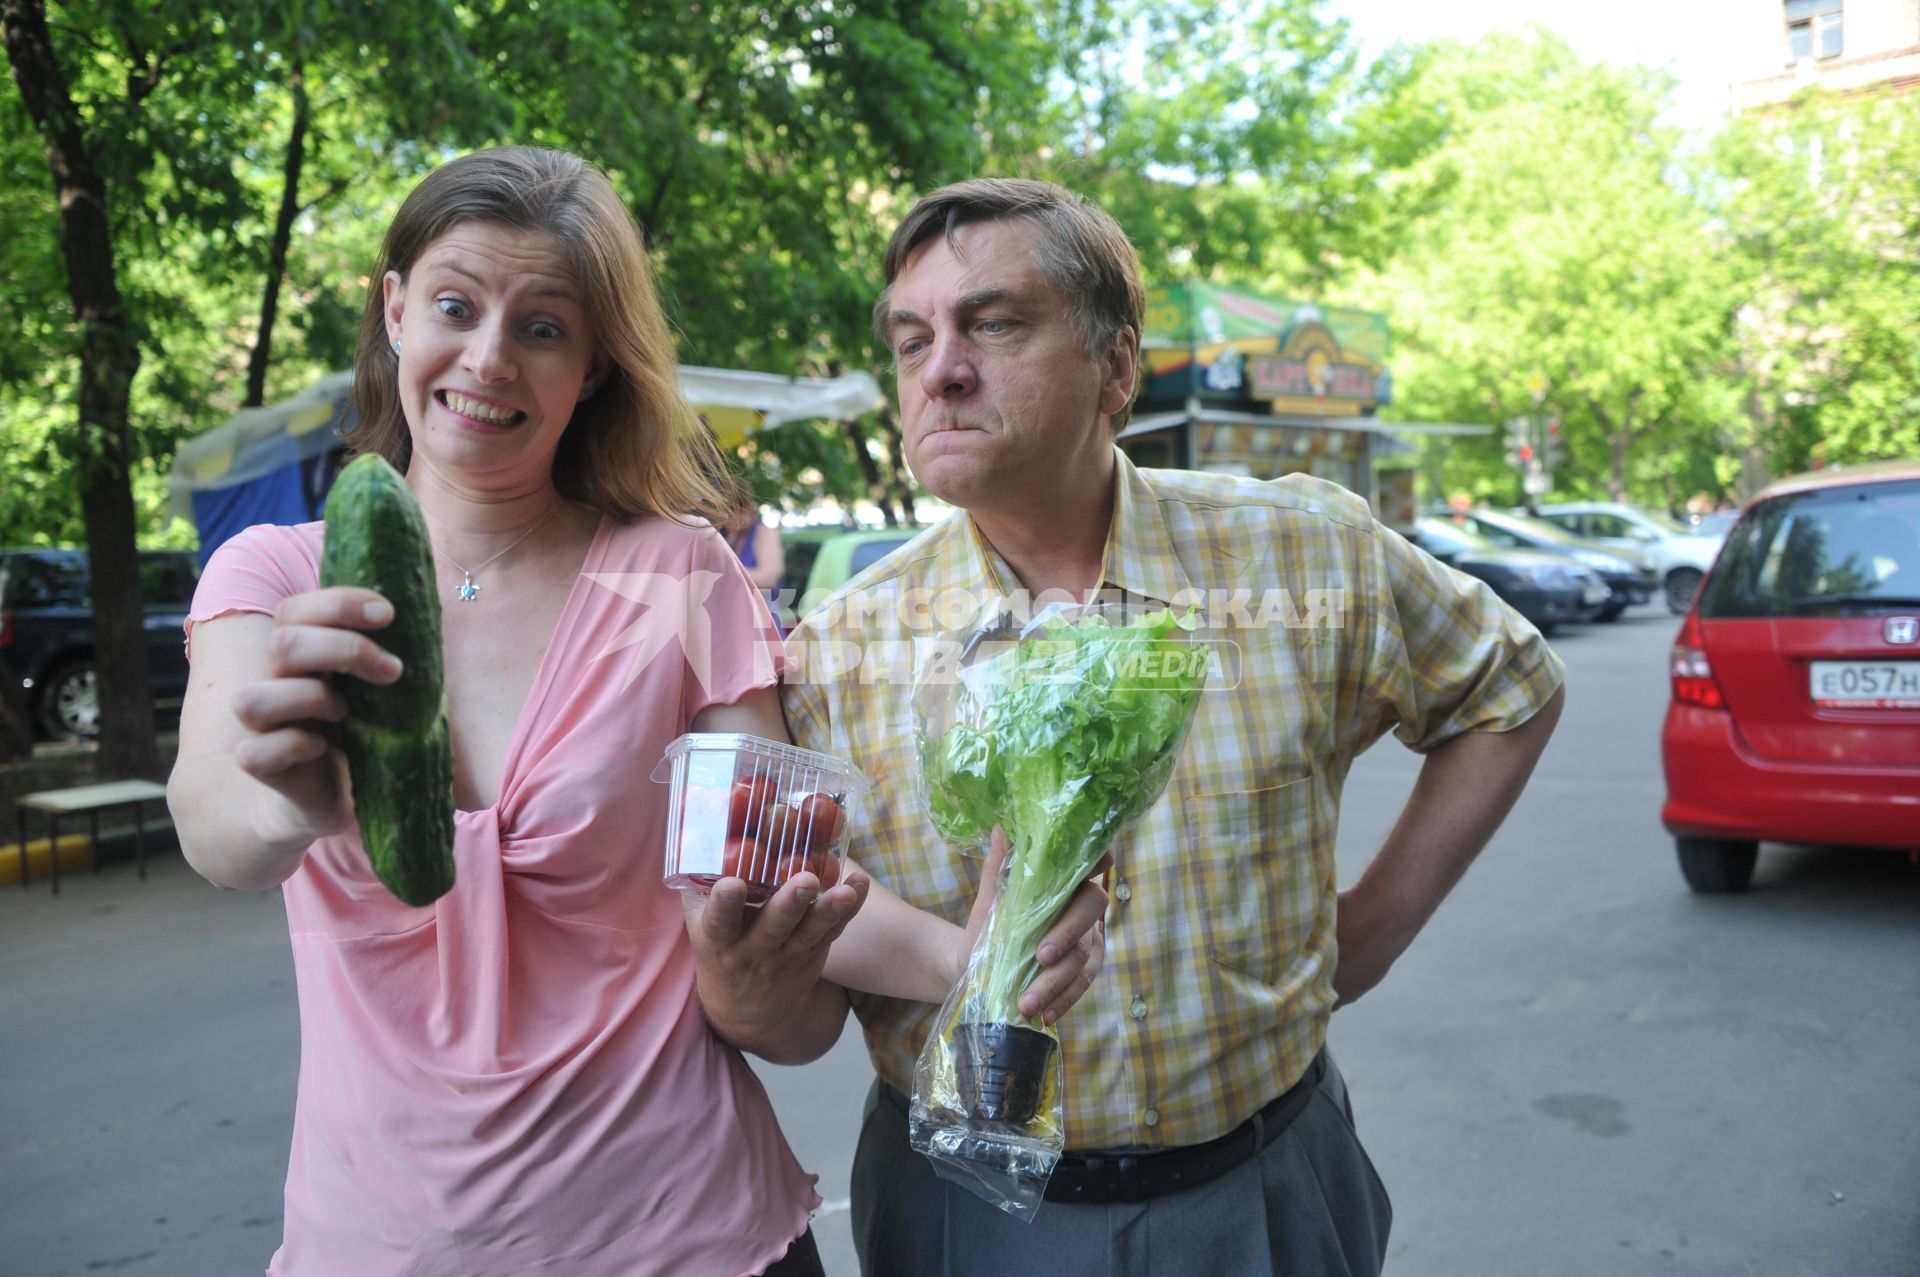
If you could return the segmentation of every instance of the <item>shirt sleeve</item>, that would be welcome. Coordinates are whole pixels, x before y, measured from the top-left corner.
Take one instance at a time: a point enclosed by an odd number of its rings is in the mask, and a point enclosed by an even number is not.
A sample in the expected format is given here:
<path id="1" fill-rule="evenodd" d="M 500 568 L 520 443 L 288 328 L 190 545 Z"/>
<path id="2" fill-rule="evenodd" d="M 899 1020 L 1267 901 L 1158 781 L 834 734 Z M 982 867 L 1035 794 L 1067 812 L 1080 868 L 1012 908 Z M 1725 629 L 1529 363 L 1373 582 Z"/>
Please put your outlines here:
<path id="1" fill-rule="evenodd" d="M 782 710 L 792 740 L 797 745 L 820 752 L 831 752 L 831 714 L 824 685 L 808 675 L 814 664 L 804 659 L 794 660 L 792 651 L 805 645 L 820 643 L 820 634 L 803 620 L 788 637 L 789 656 L 780 690 Z"/>
<path id="2" fill-rule="evenodd" d="M 231 614 L 273 615 L 282 600 L 318 587 L 317 541 L 304 537 L 298 528 L 272 525 L 254 525 L 237 534 L 218 547 L 203 570 L 184 624 L 186 649 L 190 658 L 192 632 L 197 624 Z"/>
<path id="3" fill-rule="evenodd" d="M 765 598 L 752 584 L 742 565 L 718 532 L 704 527 L 693 538 L 689 574 L 688 653 L 694 676 L 687 681 L 686 722 L 709 707 L 734 704 L 751 691 L 776 685 L 786 664 L 779 633 Z M 702 593 L 696 583 L 711 582 L 711 589 Z M 700 669 L 702 652 L 710 657 Z M 705 641 L 697 632 L 704 625 Z"/>
<path id="4" fill-rule="evenodd" d="M 1372 721 L 1380 727 L 1390 725 L 1401 742 L 1422 753 L 1468 731 L 1509 731 L 1530 719 L 1564 683 L 1565 667 L 1535 627 L 1479 580 L 1443 564 L 1376 521 L 1370 540 L 1372 643 L 1363 681 L 1369 697 L 1381 711 Z"/>

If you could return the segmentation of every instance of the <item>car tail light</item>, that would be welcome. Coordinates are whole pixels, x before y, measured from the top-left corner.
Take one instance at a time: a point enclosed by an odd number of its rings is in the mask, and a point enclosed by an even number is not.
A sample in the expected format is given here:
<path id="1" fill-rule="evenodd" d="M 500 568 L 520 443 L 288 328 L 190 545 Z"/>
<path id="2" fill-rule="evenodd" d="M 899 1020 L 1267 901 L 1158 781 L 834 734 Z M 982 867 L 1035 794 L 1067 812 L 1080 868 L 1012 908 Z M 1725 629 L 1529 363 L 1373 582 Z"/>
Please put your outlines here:
<path id="1" fill-rule="evenodd" d="M 0 647 L 9 646 L 13 640 L 13 632 L 11 626 L 11 612 L 7 610 L 0 610 Z"/>
<path id="2" fill-rule="evenodd" d="M 1689 610 L 1671 651 L 1670 670 L 1674 699 L 1682 703 L 1713 709 L 1724 709 L 1725 702 L 1706 655 L 1697 611 Z"/>

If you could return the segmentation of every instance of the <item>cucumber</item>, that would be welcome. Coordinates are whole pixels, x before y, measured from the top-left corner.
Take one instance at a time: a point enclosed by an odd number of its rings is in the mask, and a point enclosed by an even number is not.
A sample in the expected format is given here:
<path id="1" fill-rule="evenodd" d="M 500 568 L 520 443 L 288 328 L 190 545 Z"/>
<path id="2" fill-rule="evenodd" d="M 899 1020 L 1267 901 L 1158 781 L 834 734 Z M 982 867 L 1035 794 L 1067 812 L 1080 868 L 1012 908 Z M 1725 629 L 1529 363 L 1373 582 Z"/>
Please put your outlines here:
<path id="1" fill-rule="evenodd" d="M 342 469 L 325 506 L 325 534 L 320 576 L 322 586 L 351 585 L 377 590 L 394 605 L 394 622 L 371 637 L 403 662 L 402 677 L 388 686 L 349 677 L 338 682 L 348 708 L 342 738 L 361 838 L 377 875 L 397 899 L 411 906 L 426 906 L 451 889 L 454 881 L 453 757 L 443 685 L 441 611 L 431 541 L 420 509 L 399 473 L 381 457 L 367 453 Z"/>

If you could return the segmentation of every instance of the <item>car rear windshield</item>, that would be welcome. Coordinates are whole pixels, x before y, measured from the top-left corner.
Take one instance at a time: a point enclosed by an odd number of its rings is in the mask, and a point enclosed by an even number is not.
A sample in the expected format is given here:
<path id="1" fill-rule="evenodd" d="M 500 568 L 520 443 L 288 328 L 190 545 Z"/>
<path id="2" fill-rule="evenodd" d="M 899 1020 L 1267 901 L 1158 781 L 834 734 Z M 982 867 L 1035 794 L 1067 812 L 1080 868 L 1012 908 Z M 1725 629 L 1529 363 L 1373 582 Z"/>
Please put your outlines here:
<path id="1" fill-rule="evenodd" d="M 89 576 L 84 556 L 53 553 L 48 555 L 24 554 L 13 557 L 6 573 L 6 606 L 23 609 L 46 608 L 84 608 L 88 606 L 88 590 Z"/>
<path id="2" fill-rule="evenodd" d="M 1413 540 L 1431 553 L 1457 553 L 1501 548 L 1496 542 L 1483 535 L 1443 519 L 1426 518 L 1418 521 L 1413 529 Z"/>
<path id="3" fill-rule="evenodd" d="M 851 558 L 850 575 L 856 574 L 880 560 L 912 538 L 912 533 L 907 533 L 895 538 L 879 538 L 859 544 L 853 550 Z"/>
<path id="4" fill-rule="evenodd" d="M 1824 489 L 1778 497 L 1752 508 L 1731 531 L 1699 604 L 1704 618 L 1776 617 L 1830 615 L 1920 606 L 1920 479 Z"/>
<path id="5" fill-rule="evenodd" d="M 1582 547 L 1589 543 L 1566 529 L 1544 519 L 1525 516 L 1492 514 L 1475 510 L 1468 516 L 1479 521 L 1485 535 L 1498 542 L 1503 539 L 1499 534 L 1504 533 L 1523 542 L 1546 542 L 1569 547 Z"/>
<path id="6" fill-rule="evenodd" d="M 143 600 L 149 605 L 190 605 L 197 585 L 198 573 L 192 555 L 154 554 L 142 556 L 139 567 Z"/>
<path id="7" fill-rule="evenodd" d="M 54 551 L 13 556 L 4 574 L 6 607 L 25 609 L 42 608 L 86 609 L 91 607 L 89 561 L 83 553 Z M 137 561 L 143 599 L 146 605 L 189 606 L 197 585 L 198 569 L 191 553 L 143 553 Z"/>
<path id="8" fill-rule="evenodd" d="M 1638 512 L 1642 518 L 1665 531 L 1675 535 L 1687 535 L 1692 531 L 1676 519 L 1661 511 L 1641 508 Z"/>

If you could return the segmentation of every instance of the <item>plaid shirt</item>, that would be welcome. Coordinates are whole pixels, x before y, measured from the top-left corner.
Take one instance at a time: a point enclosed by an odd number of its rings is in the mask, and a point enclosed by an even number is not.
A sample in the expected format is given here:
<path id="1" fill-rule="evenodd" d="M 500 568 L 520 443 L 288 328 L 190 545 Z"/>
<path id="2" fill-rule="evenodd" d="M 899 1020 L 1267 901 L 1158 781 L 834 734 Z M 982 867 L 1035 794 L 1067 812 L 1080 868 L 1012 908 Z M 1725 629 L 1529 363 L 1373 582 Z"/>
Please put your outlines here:
<path id="1" fill-rule="evenodd" d="M 1217 667 L 1165 796 L 1115 843 L 1105 965 L 1092 990 L 1062 1022 L 1068 1142 L 1073 1149 L 1197 1144 L 1230 1130 L 1300 1077 L 1323 1042 L 1334 994 L 1337 818 L 1350 761 L 1388 730 L 1420 752 L 1467 731 L 1512 729 L 1533 715 L 1562 683 L 1565 669 L 1535 630 L 1480 582 L 1440 564 L 1376 522 L 1362 498 L 1305 475 L 1268 482 L 1190 471 L 1137 470 L 1116 449 L 1118 493 L 1103 566 L 1106 587 L 1166 602 L 1202 605 L 1206 636 L 1236 644 L 1238 658 Z M 980 861 L 947 848 L 927 820 L 919 793 L 908 653 L 915 638 L 953 636 L 932 627 L 949 590 L 980 599 L 1017 580 L 962 511 L 863 573 L 795 630 L 782 702 L 797 743 L 850 759 L 874 781 L 853 830 L 852 854 L 871 875 L 911 903 L 963 926 L 977 889 Z M 878 1074 L 904 1092 L 936 1009 L 925 1004 L 854 995 Z"/>

